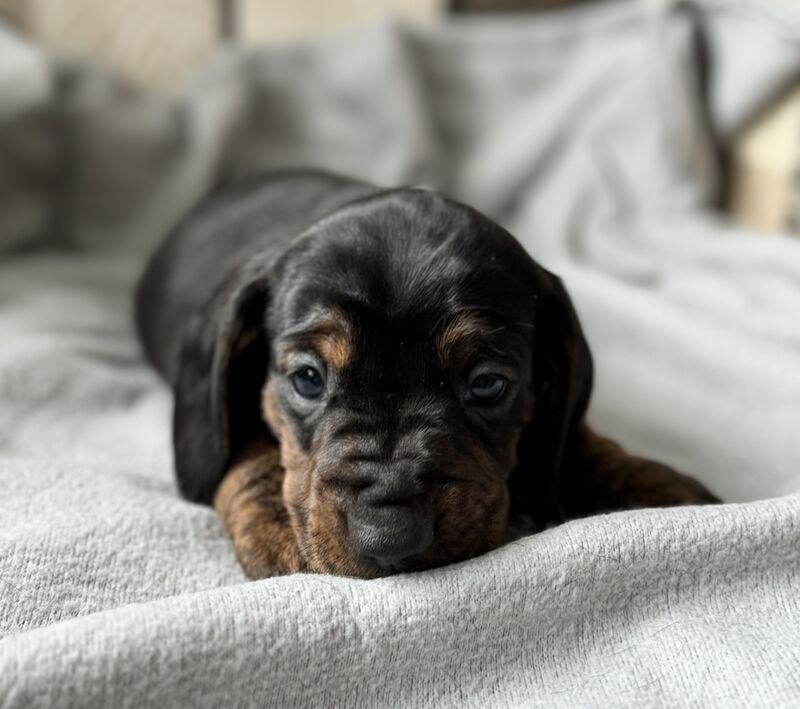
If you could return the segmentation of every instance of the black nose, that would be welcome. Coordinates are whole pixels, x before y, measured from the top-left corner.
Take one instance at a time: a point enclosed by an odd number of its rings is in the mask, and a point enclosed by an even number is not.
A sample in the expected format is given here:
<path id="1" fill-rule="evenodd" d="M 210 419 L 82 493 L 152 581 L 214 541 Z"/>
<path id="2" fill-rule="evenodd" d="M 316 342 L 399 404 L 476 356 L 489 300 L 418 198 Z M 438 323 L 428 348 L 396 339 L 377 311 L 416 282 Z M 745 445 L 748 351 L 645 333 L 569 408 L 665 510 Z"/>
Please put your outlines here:
<path id="1" fill-rule="evenodd" d="M 371 515 L 372 519 L 364 520 L 351 520 L 349 527 L 350 544 L 355 554 L 367 562 L 392 571 L 397 571 L 408 568 L 418 561 L 431 546 L 434 538 L 432 521 L 407 509 L 392 510 L 393 514 L 383 515 L 384 519 L 376 519 Z"/>

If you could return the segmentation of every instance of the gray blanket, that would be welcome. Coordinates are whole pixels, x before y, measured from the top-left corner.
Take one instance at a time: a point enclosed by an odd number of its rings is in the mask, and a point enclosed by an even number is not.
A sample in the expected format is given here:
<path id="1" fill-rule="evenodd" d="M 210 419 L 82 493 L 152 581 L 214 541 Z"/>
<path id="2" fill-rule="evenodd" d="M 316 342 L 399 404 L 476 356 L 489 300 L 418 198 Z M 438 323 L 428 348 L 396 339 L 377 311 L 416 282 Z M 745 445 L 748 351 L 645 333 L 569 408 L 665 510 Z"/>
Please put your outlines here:
<path id="1" fill-rule="evenodd" d="M 383 24 L 319 44 L 246 54 L 226 50 L 179 94 L 143 97 L 95 68 L 53 63 L 9 35 L 0 35 L 0 246 L 6 253 L 0 275 L 0 706 L 581 706 L 720 705 L 777 707 L 800 704 L 800 244 L 790 238 L 739 233 L 714 212 L 721 184 L 716 150 L 800 68 L 800 7 L 796 3 L 709 2 L 612 4 L 529 19 L 451 22 L 426 33 Z M 171 474 L 169 393 L 143 362 L 130 322 L 130 291 L 144 256 L 163 233 L 210 185 L 235 173 L 298 163 L 330 168 L 385 183 L 426 183 L 472 203 L 507 225 L 536 257 L 566 277 L 598 362 L 590 423 L 640 453 L 662 459 L 698 477 L 729 503 L 718 507 L 631 511 L 570 522 L 451 568 L 370 581 L 304 575 L 247 583 L 214 511 L 179 499 Z M 700 81 L 699 55 L 709 56 L 708 82 Z"/>

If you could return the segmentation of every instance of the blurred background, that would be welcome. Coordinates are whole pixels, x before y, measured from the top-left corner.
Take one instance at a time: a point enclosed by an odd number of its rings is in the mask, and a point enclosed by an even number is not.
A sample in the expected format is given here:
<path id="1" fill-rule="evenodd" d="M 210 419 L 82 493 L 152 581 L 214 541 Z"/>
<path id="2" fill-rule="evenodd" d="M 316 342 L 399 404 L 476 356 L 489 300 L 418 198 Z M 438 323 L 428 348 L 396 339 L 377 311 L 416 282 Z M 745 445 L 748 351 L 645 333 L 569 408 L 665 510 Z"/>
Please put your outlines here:
<path id="1" fill-rule="evenodd" d="M 150 91 L 167 91 L 184 82 L 226 42 L 242 47 L 278 46 L 315 38 L 319 39 L 390 17 L 418 26 L 432 26 L 447 15 L 464 15 L 489 19 L 494 15 L 551 13 L 577 5 L 601 3 L 605 0 L 340 0 L 336 2 L 321 0 L 77 0 L 56 3 L 50 0 L 0 0 L 0 19 L 53 55 L 96 61 L 132 85 Z M 773 96 L 722 148 L 726 175 L 722 206 L 740 226 L 764 232 L 800 232 L 800 79 Z"/>

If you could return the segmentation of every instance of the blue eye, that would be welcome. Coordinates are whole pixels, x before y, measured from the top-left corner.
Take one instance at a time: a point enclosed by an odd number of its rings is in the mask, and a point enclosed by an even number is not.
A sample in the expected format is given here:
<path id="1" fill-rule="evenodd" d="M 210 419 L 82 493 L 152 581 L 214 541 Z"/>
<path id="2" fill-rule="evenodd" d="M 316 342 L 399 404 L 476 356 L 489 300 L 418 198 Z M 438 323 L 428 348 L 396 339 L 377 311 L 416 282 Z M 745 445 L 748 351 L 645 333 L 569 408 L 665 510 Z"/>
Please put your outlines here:
<path id="1" fill-rule="evenodd" d="M 320 397 L 324 389 L 325 383 L 323 376 L 318 370 L 310 366 L 306 366 L 296 371 L 292 376 L 292 382 L 295 389 L 300 396 L 309 399 L 315 399 Z"/>
<path id="2" fill-rule="evenodd" d="M 471 398 L 474 403 L 485 405 L 497 403 L 502 397 L 506 390 L 508 382 L 504 377 L 492 374 L 480 374 L 472 379 L 469 385 L 469 390 Z"/>

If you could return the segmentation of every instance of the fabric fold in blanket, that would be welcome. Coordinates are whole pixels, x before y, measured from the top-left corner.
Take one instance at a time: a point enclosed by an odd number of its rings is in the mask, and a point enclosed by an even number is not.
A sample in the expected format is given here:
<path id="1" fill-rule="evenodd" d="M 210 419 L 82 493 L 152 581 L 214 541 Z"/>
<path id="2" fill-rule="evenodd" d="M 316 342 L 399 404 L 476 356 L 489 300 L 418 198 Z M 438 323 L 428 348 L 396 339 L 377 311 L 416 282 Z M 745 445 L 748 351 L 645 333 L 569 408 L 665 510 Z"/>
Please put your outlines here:
<path id="1" fill-rule="evenodd" d="M 800 70 L 800 8 L 789 1 L 708 0 L 704 2 L 608 3 L 530 18 L 450 21 L 425 32 L 382 24 L 318 43 L 245 53 L 226 51 L 175 95 L 144 96 L 96 68 L 49 61 L 17 39 L 0 33 L 0 351 L 0 707 L 277 705 L 392 706 L 792 705 L 800 701 L 800 243 L 790 237 L 740 233 L 717 212 L 722 186 L 718 149 Z M 697 477 L 727 502 L 723 506 L 633 511 L 569 522 L 450 568 L 372 581 L 305 575 L 247 583 L 214 511 L 179 498 L 172 475 L 169 391 L 145 364 L 133 331 L 130 296 L 143 259 L 164 232 L 214 184 L 256 170 L 299 165 L 342 171 L 387 185 L 405 183 L 432 186 L 472 204 L 507 226 L 536 258 L 565 278 L 587 333 L 598 369 L 589 422 L 637 453 L 661 459 Z"/>

